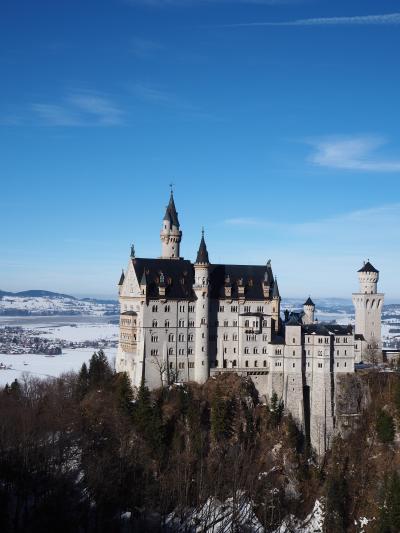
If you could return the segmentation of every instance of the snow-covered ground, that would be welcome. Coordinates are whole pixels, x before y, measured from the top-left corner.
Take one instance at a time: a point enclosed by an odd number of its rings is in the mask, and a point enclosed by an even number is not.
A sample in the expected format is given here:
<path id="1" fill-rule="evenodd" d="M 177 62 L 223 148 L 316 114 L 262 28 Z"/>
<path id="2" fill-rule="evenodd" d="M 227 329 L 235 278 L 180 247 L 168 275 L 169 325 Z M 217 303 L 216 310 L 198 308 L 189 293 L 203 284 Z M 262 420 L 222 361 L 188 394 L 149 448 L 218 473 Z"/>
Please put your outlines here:
<path id="1" fill-rule="evenodd" d="M 0 354 L 0 361 L 7 366 L 12 365 L 12 370 L 0 370 L 0 386 L 4 386 L 7 382 L 10 384 L 14 379 L 22 380 L 24 373 L 38 378 L 57 377 L 61 374 L 72 370 L 79 371 L 83 363 L 88 361 L 95 350 L 92 348 L 81 348 L 79 349 L 68 349 L 64 350 L 62 355 L 50 356 L 35 354 Z M 106 348 L 104 351 L 113 367 L 117 349 L 115 348 Z"/>
<path id="2" fill-rule="evenodd" d="M 74 342 L 90 341 L 99 340 L 116 341 L 118 340 L 119 328 L 118 324 L 112 324 L 104 323 L 96 324 L 76 323 L 72 322 L 71 324 L 50 326 L 43 325 L 35 326 L 36 330 L 41 331 L 40 336 L 52 339 L 61 339 Z"/>
<path id="3" fill-rule="evenodd" d="M 118 302 L 109 302 L 90 300 L 83 300 L 72 297 L 60 295 L 56 296 L 29 296 L 5 295 L 0 298 L 0 314 L 9 315 L 21 315 L 26 314 L 34 316 L 53 315 L 84 315 L 101 316 L 114 314 L 118 314 Z"/>
<path id="4" fill-rule="evenodd" d="M 19 326 L 27 330 L 32 330 L 39 336 L 53 340 L 60 339 L 71 342 L 102 341 L 112 345 L 103 349 L 113 366 L 117 350 L 115 346 L 118 339 L 119 328 L 117 324 L 109 324 L 110 317 L 54 317 L 1 317 L 0 326 Z M 49 356 L 38 354 L 0 354 L 0 362 L 7 366 L 12 366 L 11 370 L 0 369 L 0 386 L 12 382 L 15 378 L 20 379 L 25 372 L 33 376 L 45 378 L 49 376 L 56 377 L 65 372 L 72 370 L 79 370 L 83 362 L 87 362 L 96 349 L 92 347 L 79 347 L 74 349 L 66 347 L 61 355 Z"/>

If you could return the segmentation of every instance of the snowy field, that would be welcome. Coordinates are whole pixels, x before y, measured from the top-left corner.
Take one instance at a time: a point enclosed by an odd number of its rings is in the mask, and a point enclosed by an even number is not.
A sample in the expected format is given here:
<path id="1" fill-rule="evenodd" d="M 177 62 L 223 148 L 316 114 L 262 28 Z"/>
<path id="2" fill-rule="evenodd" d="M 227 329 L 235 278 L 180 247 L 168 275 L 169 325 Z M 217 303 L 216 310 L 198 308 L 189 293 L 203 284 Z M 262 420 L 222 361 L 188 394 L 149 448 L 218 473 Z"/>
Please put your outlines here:
<path id="1" fill-rule="evenodd" d="M 52 339 L 60 339 L 73 342 L 96 341 L 116 342 L 118 338 L 119 328 L 117 324 L 109 324 L 111 317 L 57 317 L 48 316 L 44 317 L 0 317 L 0 326 L 18 326 L 31 330 L 36 330 L 41 337 Z M 83 363 L 88 361 L 96 348 L 63 348 L 63 354 L 54 356 L 48 356 L 40 354 L 0 354 L 0 362 L 7 366 L 12 366 L 11 370 L 0 369 L 0 386 L 10 383 L 16 378 L 21 379 L 24 373 L 41 378 L 56 377 L 65 372 L 72 370 L 78 371 Z M 113 367 L 117 350 L 115 347 L 105 347 L 104 351 Z"/>
<path id="2" fill-rule="evenodd" d="M 83 362 L 87 362 L 91 357 L 95 350 L 92 348 L 80 348 L 78 349 L 67 349 L 63 351 L 63 354 L 54 356 L 48 356 L 36 354 L 0 354 L 0 362 L 6 365 L 12 365 L 12 370 L 0 370 L 0 386 L 4 386 L 6 383 L 10 383 L 15 379 L 21 380 L 25 374 L 31 376 L 40 378 L 57 377 L 61 374 L 72 370 L 79 371 Z M 113 368 L 117 349 L 115 348 L 106 348 L 104 350 Z"/>

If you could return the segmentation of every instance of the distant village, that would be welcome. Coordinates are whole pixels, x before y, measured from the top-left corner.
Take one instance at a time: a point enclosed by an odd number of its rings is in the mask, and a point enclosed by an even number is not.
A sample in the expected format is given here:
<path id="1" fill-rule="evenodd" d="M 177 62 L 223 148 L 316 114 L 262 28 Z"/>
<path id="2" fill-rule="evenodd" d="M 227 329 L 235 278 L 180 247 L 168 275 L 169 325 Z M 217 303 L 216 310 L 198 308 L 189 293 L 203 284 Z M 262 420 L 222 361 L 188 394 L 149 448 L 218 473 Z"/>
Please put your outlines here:
<path id="1" fill-rule="evenodd" d="M 36 330 L 13 326 L 7 326 L 0 329 L 0 354 L 41 354 L 51 356 L 62 354 L 63 349 L 92 348 L 101 349 L 99 348 L 113 347 L 117 347 L 117 341 L 97 339 L 99 340 L 73 341 L 58 339 L 51 339 L 44 337 Z"/>

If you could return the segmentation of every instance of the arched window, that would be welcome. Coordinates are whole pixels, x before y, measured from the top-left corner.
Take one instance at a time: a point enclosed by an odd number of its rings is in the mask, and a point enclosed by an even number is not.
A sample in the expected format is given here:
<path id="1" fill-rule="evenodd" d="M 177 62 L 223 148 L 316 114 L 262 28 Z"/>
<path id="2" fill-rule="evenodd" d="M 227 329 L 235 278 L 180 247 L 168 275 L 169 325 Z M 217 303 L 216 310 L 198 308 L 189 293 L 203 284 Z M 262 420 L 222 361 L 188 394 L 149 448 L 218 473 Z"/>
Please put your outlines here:
<path id="1" fill-rule="evenodd" d="M 254 363 L 254 367 L 257 367 L 257 360 L 255 360 Z"/>
<path id="2" fill-rule="evenodd" d="M 170 325 L 170 324 L 169 320 L 166 320 L 165 322 L 165 326 L 167 329 Z"/>
<path id="3" fill-rule="evenodd" d="M 253 352 L 253 354 L 258 354 L 258 348 L 256 347 L 254 347 Z"/>
<path id="4" fill-rule="evenodd" d="M 153 320 L 152 323 L 152 327 L 156 327 L 154 328 L 158 327 L 158 323 L 157 320 Z"/>
<path id="5" fill-rule="evenodd" d="M 266 367 L 267 366 L 267 362 L 265 359 L 263 362 L 263 367 Z"/>
<path id="6" fill-rule="evenodd" d="M 245 367 L 246 367 L 250 366 L 248 364 L 248 362 L 246 359 L 245 363 Z"/>
<path id="7" fill-rule="evenodd" d="M 249 348 L 247 347 L 245 347 L 244 352 L 246 354 L 250 353 L 249 352 Z"/>
<path id="8" fill-rule="evenodd" d="M 237 361 L 235 360 L 233 360 L 232 365 L 232 367 L 236 367 L 237 365 Z"/>
<path id="9" fill-rule="evenodd" d="M 173 355 L 174 352 L 172 347 L 171 346 L 168 350 L 168 355 Z"/>

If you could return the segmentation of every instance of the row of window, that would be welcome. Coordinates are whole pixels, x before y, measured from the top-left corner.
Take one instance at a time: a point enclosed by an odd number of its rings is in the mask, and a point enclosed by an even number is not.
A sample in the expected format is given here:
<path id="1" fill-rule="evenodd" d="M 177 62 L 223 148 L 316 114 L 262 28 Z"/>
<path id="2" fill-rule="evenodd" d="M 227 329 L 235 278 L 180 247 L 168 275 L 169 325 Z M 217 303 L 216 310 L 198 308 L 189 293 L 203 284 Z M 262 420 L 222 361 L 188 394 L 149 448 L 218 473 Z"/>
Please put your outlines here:
<path id="1" fill-rule="evenodd" d="M 186 312 L 186 308 L 185 304 L 180 304 L 179 307 L 179 312 Z M 188 306 L 188 312 L 191 313 L 195 312 L 195 304 L 194 306 L 193 304 Z M 170 312 L 171 309 L 169 304 L 168 304 L 164 306 L 164 312 Z M 152 306 L 152 312 L 158 312 L 158 304 L 157 306 L 156 304 Z"/>
<path id="2" fill-rule="evenodd" d="M 252 327 L 249 320 L 245 320 L 244 327 L 249 328 L 249 327 L 258 328 L 259 326 L 258 321 L 252 321 Z M 178 319 L 178 327 L 186 327 L 186 321 L 183 319 Z M 153 318 L 152 323 L 153 328 L 159 327 L 159 321 Z M 194 327 L 195 325 L 194 320 L 188 320 L 188 327 Z M 237 327 L 239 322 L 235 319 L 232 323 L 232 327 Z M 170 327 L 170 320 L 165 320 L 164 327 Z M 224 327 L 229 327 L 229 321 L 225 320 L 223 324 Z M 205 325 L 207 320 L 203 317 L 201 320 L 201 325 Z M 263 327 L 267 327 L 268 325 L 267 321 L 263 321 Z M 215 325 L 217 327 L 220 325 L 218 320 L 217 322 L 216 320 Z"/>
<path id="3" fill-rule="evenodd" d="M 252 363 L 252 367 L 258 367 L 258 362 L 257 360 L 250 362 Z M 223 368 L 227 368 L 228 361 L 225 359 L 223 361 Z M 238 361 L 234 360 L 232 362 L 232 368 L 237 367 L 237 362 Z M 262 365 L 264 368 L 267 367 L 267 362 L 268 361 L 264 360 Z M 245 367 L 248 368 L 249 366 L 249 362 L 247 359 L 245 362 Z M 218 360 L 216 360 L 214 364 L 215 364 L 215 367 L 218 367 Z"/>

